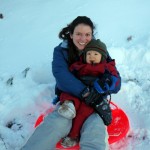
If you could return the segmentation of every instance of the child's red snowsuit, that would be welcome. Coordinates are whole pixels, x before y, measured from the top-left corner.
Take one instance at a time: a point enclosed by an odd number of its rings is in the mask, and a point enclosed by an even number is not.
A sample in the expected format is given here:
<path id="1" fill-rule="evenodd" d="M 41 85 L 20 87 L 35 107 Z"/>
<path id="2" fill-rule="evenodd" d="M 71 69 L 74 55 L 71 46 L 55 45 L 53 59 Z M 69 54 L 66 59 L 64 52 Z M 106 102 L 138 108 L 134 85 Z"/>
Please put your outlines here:
<path id="1" fill-rule="evenodd" d="M 74 138 L 79 137 L 80 133 L 80 128 L 81 130 L 82 125 L 87 118 L 94 112 L 94 109 L 90 106 L 86 105 L 83 101 L 82 102 L 79 98 L 75 97 L 74 96 L 67 93 L 62 92 L 60 96 L 60 102 L 62 102 L 62 104 L 65 100 L 69 100 L 73 101 L 76 111 L 76 117 L 73 119 L 72 128 L 69 134 L 70 137 Z M 93 76 L 98 77 L 103 74 L 104 74 L 105 70 L 107 70 L 113 75 L 117 76 L 117 72 L 115 66 L 115 62 L 113 61 L 110 63 L 114 63 L 114 64 L 107 64 L 104 62 L 97 64 L 93 65 L 89 64 L 83 64 L 82 61 L 78 61 L 71 65 L 69 69 L 70 69 L 71 73 L 72 72 L 76 71 L 78 77 L 87 76 Z"/>

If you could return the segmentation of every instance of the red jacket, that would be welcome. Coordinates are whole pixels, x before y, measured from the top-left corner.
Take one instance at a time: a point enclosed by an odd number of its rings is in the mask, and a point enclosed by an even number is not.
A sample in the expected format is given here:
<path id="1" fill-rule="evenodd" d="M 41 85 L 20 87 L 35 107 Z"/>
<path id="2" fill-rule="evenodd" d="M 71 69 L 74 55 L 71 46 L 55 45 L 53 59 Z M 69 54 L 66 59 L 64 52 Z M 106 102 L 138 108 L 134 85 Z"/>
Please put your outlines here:
<path id="1" fill-rule="evenodd" d="M 116 76 L 116 77 L 118 76 L 117 71 L 115 67 L 115 61 L 110 62 L 109 64 L 104 61 L 98 64 L 86 64 L 82 62 L 82 60 L 79 61 L 74 63 L 70 66 L 70 70 L 71 72 L 75 72 L 76 73 L 78 77 L 83 76 L 94 76 L 98 77 L 99 75 L 104 74 L 106 70 L 112 75 Z"/>

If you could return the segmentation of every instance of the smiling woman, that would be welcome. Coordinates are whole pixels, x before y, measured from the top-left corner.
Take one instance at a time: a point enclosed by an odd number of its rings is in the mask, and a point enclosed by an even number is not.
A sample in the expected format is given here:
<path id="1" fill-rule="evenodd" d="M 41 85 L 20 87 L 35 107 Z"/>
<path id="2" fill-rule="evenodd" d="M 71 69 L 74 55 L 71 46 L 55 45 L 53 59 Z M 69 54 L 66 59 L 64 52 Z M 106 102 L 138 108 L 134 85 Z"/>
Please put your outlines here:
<path id="1" fill-rule="evenodd" d="M 75 98 L 74 102 L 70 101 L 73 99 L 65 99 L 69 101 L 63 103 L 60 102 L 52 113 L 48 114 L 43 123 L 38 127 L 22 149 L 23 150 L 34 150 L 32 149 L 41 150 L 54 150 L 56 145 L 58 141 L 62 140 L 61 144 L 65 147 L 70 147 L 76 145 L 79 141 L 80 149 L 87 150 L 108 150 L 108 135 L 106 127 L 111 121 L 111 114 L 110 107 L 106 99 L 105 99 L 108 93 L 117 93 L 120 89 L 120 82 L 121 82 L 119 74 L 116 68 L 114 60 L 113 61 L 107 52 L 106 63 L 113 70 L 106 70 L 107 74 L 105 77 L 109 77 L 109 86 L 108 83 L 108 78 L 102 78 L 98 77 L 96 81 L 97 83 L 97 87 L 91 86 L 90 88 L 83 82 L 72 72 L 68 69 L 72 64 L 80 60 L 81 56 L 83 56 L 84 50 L 85 48 L 92 40 L 95 27 L 91 19 L 85 16 L 79 16 L 72 21 L 72 22 L 62 29 L 59 34 L 59 38 L 63 40 L 54 50 L 52 66 L 52 71 L 54 76 L 56 80 L 56 93 L 58 101 L 61 101 L 62 98 L 62 93 L 67 93 Z M 87 115 L 86 119 L 80 123 L 81 128 L 77 127 L 74 123 L 75 119 L 80 119 L 80 117 L 83 117 L 83 112 L 86 112 L 85 109 L 86 108 L 93 112 L 91 115 Z M 74 104 L 78 102 L 80 108 L 80 104 L 84 105 L 83 109 L 76 110 Z M 107 90 L 100 86 L 101 81 L 100 80 L 107 84 Z M 108 109 L 102 110 L 102 106 L 106 105 Z M 100 92 L 95 88 L 104 89 Z M 99 114 L 102 112 L 105 114 Z M 70 132 L 73 130 L 75 132 Z M 78 134 L 77 130 L 80 132 Z M 65 115 L 69 115 L 69 117 Z M 106 119 L 109 118 L 109 120 Z"/>
<path id="2" fill-rule="evenodd" d="M 95 27 L 92 21 L 88 17 L 84 16 L 79 16 L 71 22 L 68 26 L 63 28 L 59 34 L 59 38 L 67 41 L 66 43 L 69 49 L 68 54 L 69 54 L 68 56 L 69 64 L 72 64 L 75 60 L 76 62 L 76 58 L 80 52 L 84 49 L 86 45 L 90 42 L 94 35 L 94 31 Z"/>

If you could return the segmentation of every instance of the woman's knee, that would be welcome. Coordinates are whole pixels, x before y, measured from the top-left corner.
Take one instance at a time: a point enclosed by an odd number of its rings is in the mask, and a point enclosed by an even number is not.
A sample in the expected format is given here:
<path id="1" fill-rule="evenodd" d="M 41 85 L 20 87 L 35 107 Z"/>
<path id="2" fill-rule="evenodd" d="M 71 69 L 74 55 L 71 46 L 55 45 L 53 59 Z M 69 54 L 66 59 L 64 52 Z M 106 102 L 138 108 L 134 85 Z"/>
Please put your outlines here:
<path id="1" fill-rule="evenodd" d="M 58 114 L 57 110 L 56 110 L 50 114 L 46 117 L 44 121 L 46 125 L 50 124 L 48 125 L 57 131 L 63 131 L 67 130 L 70 131 L 72 124 L 72 120 L 67 119 L 63 117 Z"/>
<path id="2" fill-rule="evenodd" d="M 83 129 L 87 128 L 90 129 L 96 129 L 97 128 L 101 130 L 105 129 L 105 126 L 102 119 L 101 118 L 97 113 L 93 113 L 93 114 L 89 116 L 83 125 Z"/>
<path id="3" fill-rule="evenodd" d="M 93 113 L 84 123 L 82 127 L 81 132 L 80 145 L 81 149 L 90 149 L 88 150 L 101 149 L 99 150 L 104 149 L 102 150 L 106 149 L 107 149 L 108 145 L 108 138 L 107 129 L 103 122 L 103 120 L 95 113 Z"/>

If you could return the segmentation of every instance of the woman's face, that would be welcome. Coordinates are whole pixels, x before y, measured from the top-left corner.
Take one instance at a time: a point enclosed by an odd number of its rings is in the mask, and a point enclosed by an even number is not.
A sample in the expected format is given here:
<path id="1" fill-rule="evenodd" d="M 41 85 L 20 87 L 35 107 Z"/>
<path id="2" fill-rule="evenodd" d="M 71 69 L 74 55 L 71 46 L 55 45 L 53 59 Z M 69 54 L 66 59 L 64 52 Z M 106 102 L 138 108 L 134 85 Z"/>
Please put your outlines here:
<path id="1" fill-rule="evenodd" d="M 92 37 L 92 30 L 90 26 L 84 24 L 80 24 L 76 26 L 72 35 L 70 35 L 70 36 L 73 41 L 73 42 L 77 48 L 79 50 L 83 50 L 87 44 L 91 41 Z"/>

